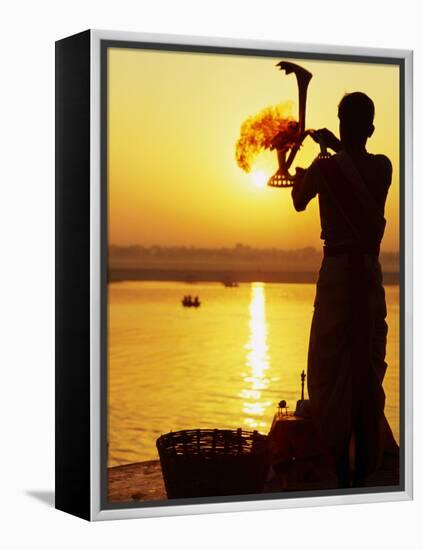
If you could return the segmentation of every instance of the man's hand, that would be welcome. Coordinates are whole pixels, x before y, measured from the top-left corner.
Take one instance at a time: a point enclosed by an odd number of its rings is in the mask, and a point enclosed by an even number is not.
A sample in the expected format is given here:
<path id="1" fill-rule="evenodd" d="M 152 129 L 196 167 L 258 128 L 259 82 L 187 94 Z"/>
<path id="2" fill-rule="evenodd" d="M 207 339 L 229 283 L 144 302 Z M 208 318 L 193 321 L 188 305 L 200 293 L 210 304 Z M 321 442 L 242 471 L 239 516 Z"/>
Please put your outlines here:
<path id="1" fill-rule="evenodd" d="M 302 179 L 304 176 L 307 170 L 303 168 L 299 167 L 296 167 L 295 170 L 294 183 Z"/>
<path id="2" fill-rule="evenodd" d="M 311 137 L 318 143 L 323 142 L 327 147 L 332 149 L 333 151 L 338 152 L 341 148 L 341 142 L 332 132 L 326 128 L 324 128 L 314 131 L 316 132 L 311 133 Z"/>

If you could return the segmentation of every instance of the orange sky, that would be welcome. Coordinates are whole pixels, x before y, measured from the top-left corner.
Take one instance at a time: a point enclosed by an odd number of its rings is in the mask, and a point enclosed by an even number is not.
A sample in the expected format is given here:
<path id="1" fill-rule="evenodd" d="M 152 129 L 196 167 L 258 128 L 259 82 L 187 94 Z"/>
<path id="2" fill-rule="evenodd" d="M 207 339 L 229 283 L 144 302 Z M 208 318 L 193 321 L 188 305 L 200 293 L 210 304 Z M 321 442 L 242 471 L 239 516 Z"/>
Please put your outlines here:
<path id="1" fill-rule="evenodd" d="M 295 248 L 309 246 L 321 247 L 317 200 L 311 203 L 306 212 L 298 213 L 293 209 L 289 190 L 256 187 L 250 174 L 244 173 L 235 162 L 235 146 L 242 122 L 265 107 L 289 100 L 293 100 L 293 115 L 297 114 L 297 85 L 294 75 L 287 76 L 274 66 L 283 58 L 247 57 L 211 54 L 178 53 L 111 48 L 108 53 L 109 89 L 108 119 L 109 127 L 108 174 L 109 202 L 109 243 L 116 244 L 231 246 L 238 242 L 257 247 Z M 398 66 L 301 60 L 293 60 L 314 74 L 309 86 L 306 125 L 310 128 L 326 127 L 338 134 L 337 106 L 344 93 L 361 90 L 373 98 L 376 107 L 375 132 L 368 144 L 369 152 L 387 154 L 393 163 L 393 180 L 386 207 L 387 226 L 383 246 L 384 250 L 397 250 L 399 241 L 399 72 Z M 293 164 L 307 167 L 319 151 L 315 143 L 308 140 Z M 276 154 L 264 153 L 257 161 L 257 167 L 271 175 L 276 168 Z"/>

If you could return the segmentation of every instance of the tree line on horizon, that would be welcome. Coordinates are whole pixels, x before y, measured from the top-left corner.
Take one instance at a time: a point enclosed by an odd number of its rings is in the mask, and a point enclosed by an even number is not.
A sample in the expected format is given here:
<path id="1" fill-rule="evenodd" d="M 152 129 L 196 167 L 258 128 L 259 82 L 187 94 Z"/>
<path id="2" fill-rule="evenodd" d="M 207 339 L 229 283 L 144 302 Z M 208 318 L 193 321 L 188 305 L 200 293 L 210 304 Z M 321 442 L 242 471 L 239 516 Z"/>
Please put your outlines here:
<path id="1" fill-rule="evenodd" d="M 312 263 L 319 262 L 322 256 L 322 251 L 312 247 L 307 247 L 292 249 L 283 249 L 274 247 L 270 248 L 257 248 L 240 243 L 238 243 L 231 247 L 219 247 L 175 246 L 151 245 L 152 246 L 138 245 L 109 245 L 109 255 L 110 259 L 122 259 L 126 258 L 130 259 L 153 258 L 158 259 L 162 258 L 211 259 L 216 259 L 263 260 L 281 260 L 295 262 L 302 262 L 306 261 Z M 400 258 L 398 251 L 385 251 L 381 253 L 381 259 L 382 263 L 386 263 L 399 265 Z"/>

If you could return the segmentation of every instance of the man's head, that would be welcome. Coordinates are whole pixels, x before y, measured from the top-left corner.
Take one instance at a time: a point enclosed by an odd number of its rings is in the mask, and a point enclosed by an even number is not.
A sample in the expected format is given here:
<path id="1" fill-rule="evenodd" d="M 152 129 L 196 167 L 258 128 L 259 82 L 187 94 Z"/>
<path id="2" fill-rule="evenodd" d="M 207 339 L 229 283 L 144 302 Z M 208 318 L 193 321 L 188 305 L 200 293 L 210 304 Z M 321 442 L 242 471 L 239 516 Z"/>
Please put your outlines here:
<path id="1" fill-rule="evenodd" d="M 373 123 L 375 110 L 373 101 L 365 94 L 361 92 L 353 92 L 344 96 L 338 106 L 338 115 L 340 122 L 340 136 L 342 142 L 350 144 L 365 145 L 366 141 L 373 134 L 374 128 Z"/>

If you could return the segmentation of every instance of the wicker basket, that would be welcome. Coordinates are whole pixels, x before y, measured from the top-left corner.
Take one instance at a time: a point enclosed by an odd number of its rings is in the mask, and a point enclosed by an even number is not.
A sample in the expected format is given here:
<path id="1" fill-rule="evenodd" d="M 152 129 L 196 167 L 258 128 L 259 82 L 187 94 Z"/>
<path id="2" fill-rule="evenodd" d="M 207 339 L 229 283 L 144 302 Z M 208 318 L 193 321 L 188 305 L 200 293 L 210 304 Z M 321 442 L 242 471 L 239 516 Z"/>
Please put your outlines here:
<path id="1" fill-rule="evenodd" d="M 269 466 L 270 456 L 267 436 L 254 432 L 238 430 L 198 429 L 173 432 L 160 436 L 156 443 L 159 454 L 164 481 L 168 498 L 182 498 L 247 494 L 253 494 L 262 492 Z"/>

